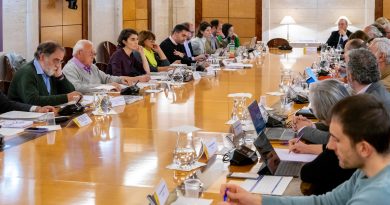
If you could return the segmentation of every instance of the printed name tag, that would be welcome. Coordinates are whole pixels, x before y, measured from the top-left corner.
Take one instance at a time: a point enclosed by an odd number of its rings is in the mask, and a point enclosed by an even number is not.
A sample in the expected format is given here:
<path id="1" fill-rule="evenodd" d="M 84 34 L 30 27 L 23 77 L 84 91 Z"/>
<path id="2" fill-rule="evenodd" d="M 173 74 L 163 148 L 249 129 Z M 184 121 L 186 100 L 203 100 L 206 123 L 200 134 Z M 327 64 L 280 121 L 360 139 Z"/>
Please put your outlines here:
<path id="1" fill-rule="evenodd" d="M 168 198 L 169 194 L 168 188 L 166 183 L 164 179 L 161 179 L 160 183 L 158 185 L 155 189 L 154 197 L 158 205 L 164 205 Z"/>
<path id="2" fill-rule="evenodd" d="M 125 105 L 126 103 L 124 96 L 116 96 L 118 97 L 114 97 L 110 99 L 111 105 L 113 107 L 122 106 L 120 105 Z"/>
<path id="3" fill-rule="evenodd" d="M 200 76 L 199 72 L 195 71 L 194 73 L 193 71 L 193 76 L 194 80 L 198 80 L 201 79 L 201 74 Z"/>
<path id="4" fill-rule="evenodd" d="M 206 158 L 209 159 L 218 151 L 218 146 L 216 141 L 217 140 L 213 138 L 213 139 L 203 142 L 204 146 L 202 147 L 204 147 L 204 151 L 206 155 Z"/>
<path id="5" fill-rule="evenodd" d="M 92 123 L 92 121 L 90 117 L 86 114 L 82 114 L 84 115 L 81 115 L 73 119 L 74 123 L 79 127 L 82 127 L 87 125 L 91 123 Z"/>

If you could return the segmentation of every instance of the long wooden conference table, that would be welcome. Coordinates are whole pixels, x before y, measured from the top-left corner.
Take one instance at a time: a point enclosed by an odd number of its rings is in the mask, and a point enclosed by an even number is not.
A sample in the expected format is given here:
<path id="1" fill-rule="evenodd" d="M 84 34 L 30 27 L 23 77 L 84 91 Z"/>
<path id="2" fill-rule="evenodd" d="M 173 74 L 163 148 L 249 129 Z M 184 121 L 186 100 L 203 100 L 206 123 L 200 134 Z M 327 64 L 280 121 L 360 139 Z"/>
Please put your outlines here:
<path id="1" fill-rule="evenodd" d="M 0 204 L 147 204 L 146 195 L 153 193 L 155 187 L 161 179 L 165 180 L 170 191 L 174 190 L 188 175 L 165 168 L 172 162 L 176 139 L 176 134 L 168 131 L 169 128 L 182 125 L 192 125 L 200 128 L 208 132 L 228 132 L 230 127 L 224 123 L 230 119 L 233 101 L 226 96 L 230 93 L 243 92 L 251 93 L 253 97 L 248 104 L 254 99 L 258 99 L 267 92 L 279 90 L 281 69 L 290 69 L 295 72 L 302 70 L 316 60 L 317 53 L 304 54 L 303 49 L 295 48 L 289 53 L 276 51 L 269 53 L 253 62 L 253 68 L 234 71 L 218 71 L 217 77 L 206 77 L 197 82 L 192 81 L 168 94 L 161 92 L 154 96 L 145 93 L 143 100 L 126 106 L 123 113 L 106 117 L 91 116 L 94 122 L 88 126 L 80 128 L 74 126 L 68 127 L 54 133 L 48 134 L 7 149 L 0 153 Z M 214 199 L 213 205 L 218 202 L 219 196 L 215 193 L 204 193 L 202 197 Z M 279 97 L 267 96 L 267 106 L 278 102 Z"/>

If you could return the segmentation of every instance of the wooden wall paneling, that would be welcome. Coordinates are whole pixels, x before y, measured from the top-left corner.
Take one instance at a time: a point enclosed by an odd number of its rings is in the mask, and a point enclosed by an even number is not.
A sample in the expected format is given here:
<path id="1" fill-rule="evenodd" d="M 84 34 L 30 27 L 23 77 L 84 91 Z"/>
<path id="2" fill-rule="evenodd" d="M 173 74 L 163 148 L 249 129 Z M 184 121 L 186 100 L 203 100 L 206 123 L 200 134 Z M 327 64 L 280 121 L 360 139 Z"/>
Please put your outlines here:
<path id="1" fill-rule="evenodd" d="M 148 18 L 147 3 L 148 3 L 147 0 L 136 0 L 135 3 L 136 14 L 136 18 L 137 20 L 142 19 L 146 19 Z"/>
<path id="2" fill-rule="evenodd" d="M 202 9 L 203 9 L 202 7 L 203 3 L 202 5 L 203 0 L 195 0 L 195 24 L 196 26 L 199 25 L 202 20 Z"/>
<path id="3" fill-rule="evenodd" d="M 0 15 L 0 52 L 3 51 L 3 28 L 2 23 L 3 25 L 3 19 L 2 21 L 3 17 L 3 12 L 1 12 Z M 0 0 L 0 11 L 2 11 L 2 4 L 3 6 L 2 0 Z"/>
<path id="4" fill-rule="evenodd" d="M 55 26 L 62 25 L 63 18 L 62 14 L 62 10 L 63 0 L 41 0 L 40 3 L 40 14 L 41 16 L 40 21 L 40 25 L 41 27 L 48 26 Z"/>
<path id="5" fill-rule="evenodd" d="M 225 0 L 203 0 L 202 7 L 202 17 L 228 17 L 229 15 L 229 3 Z"/>
<path id="6" fill-rule="evenodd" d="M 74 10 L 75 9 L 70 9 L 66 6 L 68 6 L 68 2 L 65 0 L 63 0 L 62 15 L 62 25 L 73 25 L 77 24 L 81 25 L 83 23 L 82 20 L 82 14 L 83 6 L 82 2 L 78 2 L 77 5 L 78 5 L 78 9 Z"/>
<path id="7" fill-rule="evenodd" d="M 85 39 L 89 39 L 88 30 L 88 0 L 82 0 L 82 38 Z"/>
<path id="8" fill-rule="evenodd" d="M 131 20 L 135 20 L 136 18 L 136 13 L 135 0 L 123 0 L 123 20 L 126 21 Z"/>
<path id="9" fill-rule="evenodd" d="M 389 19 L 390 19 L 390 0 L 384 0 L 383 3 L 383 16 Z"/>
<path id="10" fill-rule="evenodd" d="M 384 2 L 383 0 L 375 0 L 375 19 L 376 19 L 383 16 L 383 12 L 384 8 L 383 6 Z"/>
<path id="11" fill-rule="evenodd" d="M 130 21 L 124 21 L 123 24 L 123 29 L 128 28 L 134 28 L 135 30 L 136 25 L 136 21 L 134 20 Z"/>
<path id="12" fill-rule="evenodd" d="M 78 40 L 82 39 L 82 25 L 67 25 L 69 26 L 64 25 L 62 28 L 63 38 L 62 46 L 65 47 L 73 47 Z"/>
<path id="13" fill-rule="evenodd" d="M 238 0 L 229 0 L 229 18 L 255 18 L 255 2 L 256 4 L 255 0 L 244 0 L 246 1 Z"/>
<path id="14" fill-rule="evenodd" d="M 135 25 L 136 23 L 135 28 L 138 33 L 139 32 L 143 30 L 148 30 L 148 20 L 136 20 Z"/>
<path id="15" fill-rule="evenodd" d="M 50 40 L 53 40 L 61 44 L 62 44 L 63 33 L 62 32 L 62 26 L 55 26 L 51 27 L 41 27 L 40 37 L 41 41 L 42 42 Z"/>
<path id="16" fill-rule="evenodd" d="M 209 22 L 214 19 L 217 19 L 221 22 L 223 23 L 221 24 L 229 22 L 229 18 L 215 17 L 210 18 L 212 17 L 209 18 L 202 18 L 201 22 L 202 21 L 206 21 Z"/>
<path id="17" fill-rule="evenodd" d="M 229 18 L 229 23 L 231 23 L 232 24 L 234 28 L 234 32 L 237 33 L 240 38 L 245 37 L 250 38 L 254 36 L 255 34 L 255 19 L 235 18 Z M 240 42 L 243 43 L 243 42 L 244 41 Z"/>
<path id="18" fill-rule="evenodd" d="M 261 40 L 262 38 L 262 0 L 256 0 L 256 5 L 255 3 L 256 10 L 255 8 L 256 13 L 255 26 L 256 30 L 255 33 L 257 37 L 258 40 Z"/>

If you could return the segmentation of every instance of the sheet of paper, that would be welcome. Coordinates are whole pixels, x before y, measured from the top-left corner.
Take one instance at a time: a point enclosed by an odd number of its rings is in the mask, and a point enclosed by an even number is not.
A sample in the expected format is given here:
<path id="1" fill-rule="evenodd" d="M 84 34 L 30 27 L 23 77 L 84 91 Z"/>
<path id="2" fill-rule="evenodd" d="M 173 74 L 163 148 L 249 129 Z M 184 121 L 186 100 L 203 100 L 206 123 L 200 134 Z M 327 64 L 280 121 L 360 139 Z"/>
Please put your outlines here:
<path id="1" fill-rule="evenodd" d="M 171 164 L 166 167 L 166 168 L 174 170 L 183 171 L 190 171 L 206 165 L 205 163 L 199 162 L 195 162 L 194 164 L 185 168 L 182 168 L 178 165 L 174 163 Z"/>
<path id="2" fill-rule="evenodd" d="M 0 123 L 1 127 L 6 128 L 25 128 L 31 126 L 33 123 L 33 121 L 21 120 L 0 120 Z"/>
<path id="3" fill-rule="evenodd" d="M 60 125 L 50 125 L 46 126 L 36 126 L 39 128 L 47 128 L 49 132 L 50 131 L 54 131 L 61 130 L 62 129 Z"/>
<path id="4" fill-rule="evenodd" d="M 111 109 L 107 114 L 108 115 L 117 115 L 118 114 L 115 109 Z M 97 112 L 98 111 L 93 111 L 92 114 L 96 116 L 102 116 L 105 114 L 101 113 Z"/>
<path id="5" fill-rule="evenodd" d="M 27 112 L 20 111 L 9 111 L 11 112 L 7 112 L 0 115 L 0 118 L 13 119 L 35 119 L 44 116 L 46 113 Z"/>
<path id="6" fill-rule="evenodd" d="M 184 125 L 175 127 L 169 129 L 168 131 L 175 132 L 185 133 L 189 133 L 201 130 L 201 129 L 194 126 L 188 125 Z"/>
<path id="7" fill-rule="evenodd" d="M 253 193 L 271 195 L 282 195 L 291 181 L 292 177 L 271 176 L 270 176 L 266 175 L 268 176 L 264 176 L 259 180 L 246 179 L 241 185 L 244 189 Z"/>
<path id="8" fill-rule="evenodd" d="M 275 150 L 277 154 L 282 161 L 291 161 L 306 162 L 310 162 L 314 160 L 318 155 L 310 154 L 301 154 L 293 153 L 292 151 L 290 154 L 288 149 L 285 149 L 275 148 Z"/>
<path id="9" fill-rule="evenodd" d="M 193 198 L 189 198 L 181 196 L 175 201 L 170 205 L 209 205 L 214 201 L 209 199 Z"/>
<path id="10" fill-rule="evenodd" d="M 232 93 L 227 95 L 229 96 L 227 97 L 234 97 L 232 98 L 237 97 L 242 97 L 251 98 L 252 96 L 252 94 L 250 93 Z"/>
<path id="11" fill-rule="evenodd" d="M 125 105 L 126 103 L 124 96 L 118 96 L 110 98 L 111 106 L 114 107 Z"/>
<path id="12" fill-rule="evenodd" d="M 284 93 L 278 92 L 266 92 L 267 95 L 276 96 L 280 96 L 284 95 Z"/>
<path id="13" fill-rule="evenodd" d="M 83 97 L 81 101 L 81 104 L 84 105 L 92 104 L 94 101 L 94 96 L 88 95 L 83 95 Z"/>
<path id="14" fill-rule="evenodd" d="M 18 134 L 24 131 L 24 129 L 14 128 L 0 128 L 0 134 L 5 136 L 6 137 Z"/>
<path id="15" fill-rule="evenodd" d="M 103 85 L 102 85 L 95 87 L 95 89 L 100 90 L 105 90 L 109 91 L 113 89 L 115 89 L 115 87 L 113 85 L 105 84 Z"/>

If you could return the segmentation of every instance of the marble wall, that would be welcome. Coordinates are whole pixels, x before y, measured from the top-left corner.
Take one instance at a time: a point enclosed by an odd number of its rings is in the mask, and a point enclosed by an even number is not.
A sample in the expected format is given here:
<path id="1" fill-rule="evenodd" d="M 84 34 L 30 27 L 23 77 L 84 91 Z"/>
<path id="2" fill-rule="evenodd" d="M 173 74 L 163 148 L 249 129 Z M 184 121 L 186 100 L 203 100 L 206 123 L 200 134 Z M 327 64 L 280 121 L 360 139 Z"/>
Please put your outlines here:
<path id="1" fill-rule="evenodd" d="M 337 29 L 337 25 L 335 23 L 339 16 L 347 16 L 352 23 L 348 29 L 352 31 L 360 29 L 374 21 L 375 0 L 263 0 L 263 41 L 278 37 L 286 38 L 287 32 L 287 26 L 279 24 L 282 19 L 285 15 L 290 15 L 295 19 L 296 23 L 295 25 L 290 25 L 290 42 L 322 42 L 326 41 L 332 31 Z"/>

